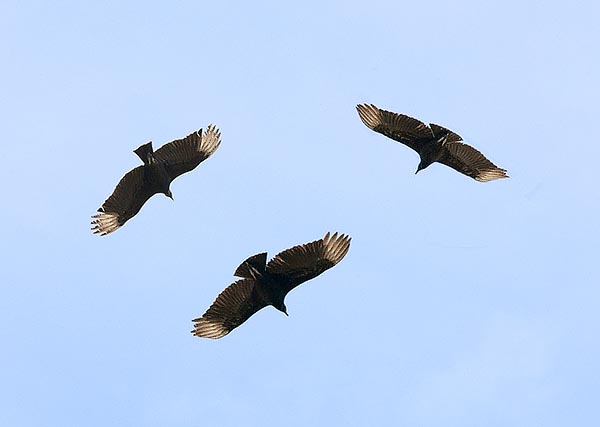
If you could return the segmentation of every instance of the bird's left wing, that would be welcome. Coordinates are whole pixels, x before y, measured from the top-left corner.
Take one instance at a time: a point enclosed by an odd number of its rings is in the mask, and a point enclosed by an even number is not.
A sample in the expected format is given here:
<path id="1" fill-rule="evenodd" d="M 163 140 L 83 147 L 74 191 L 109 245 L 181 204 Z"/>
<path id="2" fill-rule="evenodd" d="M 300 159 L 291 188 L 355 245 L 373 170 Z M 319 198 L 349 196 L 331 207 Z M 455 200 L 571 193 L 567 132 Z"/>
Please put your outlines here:
<path id="1" fill-rule="evenodd" d="M 278 254 L 268 263 L 266 268 L 267 272 L 280 279 L 281 285 L 286 293 L 300 284 L 317 276 L 338 263 L 344 258 L 349 249 L 351 238 L 343 234 L 338 235 L 337 232 L 332 235 L 328 232 L 322 239 L 302 245 L 295 246 Z"/>
<path id="2" fill-rule="evenodd" d="M 150 182 L 144 179 L 145 173 L 144 166 L 138 166 L 126 174 L 119 182 L 112 194 L 98 210 L 98 214 L 92 216 L 92 231 L 96 234 L 105 235 L 113 232 L 138 213 L 142 207 L 150 197 L 158 192 L 158 189 Z"/>
<path id="3" fill-rule="evenodd" d="M 258 311 L 266 306 L 263 302 L 258 299 L 253 291 L 254 289 L 254 280 L 250 279 L 242 279 L 235 282 L 222 291 L 210 307 L 203 316 L 192 320 L 194 323 L 194 328 L 191 332 L 194 336 L 217 339 L 224 336 L 243 323 Z"/>
<path id="4" fill-rule="evenodd" d="M 154 152 L 154 156 L 157 161 L 164 162 L 168 173 L 172 180 L 182 174 L 190 171 L 197 167 L 199 164 L 213 154 L 218 148 L 220 144 L 220 131 L 213 125 L 209 125 L 204 133 L 200 130 L 193 133 L 182 139 L 175 140 L 164 145 Z"/>
<path id="5" fill-rule="evenodd" d="M 380 109 L 372 104 L 360 104 L 356 106 L 360 118 L 367 127 L 390 138 L 406 145 L 419 153 L 422 149 L 424 145 L 432 140 L 433 136 L 432 130 L 422 122 L 418 120 L 408 116 Z"/>
<path id="6" fill-rule="evenodd" d="M 508 178 L 507 171 L 496 166 L 481 153 L 476 149 L 466 144 L 456 142 L 446 143 L 445 147 L 447 150 L 442 158 L 438 161 L 456 170 L 481 182 L 485 182 L 502 178 Z"/>

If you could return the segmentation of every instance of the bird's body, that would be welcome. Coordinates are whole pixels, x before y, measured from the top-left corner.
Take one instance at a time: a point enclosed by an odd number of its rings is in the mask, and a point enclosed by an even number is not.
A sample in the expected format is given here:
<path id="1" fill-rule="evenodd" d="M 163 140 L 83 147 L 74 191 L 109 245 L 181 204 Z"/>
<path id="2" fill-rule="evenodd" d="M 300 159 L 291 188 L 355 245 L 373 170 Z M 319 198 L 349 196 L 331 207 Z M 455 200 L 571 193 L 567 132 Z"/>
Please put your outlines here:
<path id="1" fill-rule="evenodd" d="M 460 142 L 462 138 L 457 134 L 448 129 L 432 123 L 428 126 L 424 123 L 414 118 L 380 109 L 374 105 L 362 104 L 356 106 L 360 117 L 366 126 L 375 131 L 404 144 L 416 151 L 421 158 L 416 173 L 436 162 L 444 164 L 480 182 L 484 182 L 507 177 L 506 170 L 497 167 L 475 148 Z"/>
<path id="2" fill-rule="evenodd" d="M 444 152 L 443 147 L 443 139 L 433 139 L 431 142 L 424 144 L 422 148 L 419 153 L 420 159 L 419 170 L 424 169 L 430 165 L 441 160 Z"/>
<path id="3" fill-rule="evenodd" d="M 287 315 L 287 310 L 285 307 L 284 300 L 287 293 L 278 281 L 270 274 L 265 272 L 264 274 L 257 276 L 254 280 L 253 297 L 260 305 L 267 306 L 272 306 Z"/>
<path id="4" fill-rule="evenodd" d="M 162 193 L 168 197 L 172 197 L 170 189 L 170 185 L 172 181 L 163 162 L 154 162 L 144 166 L 144 178 L 148 185 L 154 189 L 156 193 Z"/>
<path id="5" fill-rule="evenodd" d="M 243 262 L 236 270 L 234 275 L 242 278 L 225 289 L 201 318 L 194 319 L 193 335 L 209 338 L 221 338 L 240 325 L 261 309 L 270 305 L 287 315 L 287 309 L 284 302 L 286 295 L 298 285 L 319 275 L 339 262 L 347 253 L 351 240 L 348 236 L 327 233 L 323 239 L 291 248 L 280 253 L 267 263 L 265 253 L 254 255 Z"/>
<path id="6" fill-rule="evenodd" d="M 170 188 L 171 182 L 180 175 L 192 170 L 216 151 L 220 143 L 220 131 L 215 127 L 210 125 L 204 134 L 200 130 L 189 135 L 185 138 L 173 141 L 154 151 L 151 141 L 139 147 L 134 151 L 144 164 L 135 168 L 126 174 L 120 181 L 112 194 L 98 210 L 99 214 L 93 215 L 92 228 L 93 232 L 103 235 L 113 232 L 138 213 L 147 200 L 155 194 L 162 193 L 169 198 L 173 198 Z"/>
<path id="7" fill-rule="evenodd" d="M 167 171 L 165 162 L 156 160 L 153 155 L 148 156 L 148 162 L 143 165 L 144 178 L 144 182 L 155 194 L 162 193 L 168 197 L 172 197 L 170 189 L 170 185 L 172 181 Z"/>

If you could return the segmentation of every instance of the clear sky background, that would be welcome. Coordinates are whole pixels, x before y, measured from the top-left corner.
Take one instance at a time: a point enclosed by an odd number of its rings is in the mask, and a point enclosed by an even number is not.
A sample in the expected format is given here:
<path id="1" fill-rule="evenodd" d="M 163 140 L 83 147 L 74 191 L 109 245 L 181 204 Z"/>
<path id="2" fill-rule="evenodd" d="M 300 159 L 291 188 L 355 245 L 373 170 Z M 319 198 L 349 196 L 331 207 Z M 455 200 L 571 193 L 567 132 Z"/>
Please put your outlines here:
<path id="1" fill-rule="evenodd" d="M 0 347 L 0 426 L 368 426 L 599 426 L 600 343 L 598 136 L 600 8 L 596 1 L 441 1 L 154 2 L 4 1 L 0 5 L 2 153 Z M 234 279 L 232 273 L 244 258 L 266 250 L 270 255 L 337 230 L 353 236 L 349 253 L 339 265 L 291 292 L 286 300 L 290 317 L 268 307 L 222 340 L 197 339 L 190 334 L 192 323 Z M 151 199 L 137 216 L 115 233 L 102 238 L 89 232 L 90 217 L 109 195 L 125 172 L 141 163 L 131 150 L 152 139 L 156 147 L 213 123 L 222 130 L 222 145 L 210 159 L 172 184 L 174 202 L 161 195 Z M 508 179 L 481 184 L 438 163 L 414 176 L 419 159 L 415 152 L 364 127 L 354 105 L 365 102 L 451 128 L 512 176 Z"/>

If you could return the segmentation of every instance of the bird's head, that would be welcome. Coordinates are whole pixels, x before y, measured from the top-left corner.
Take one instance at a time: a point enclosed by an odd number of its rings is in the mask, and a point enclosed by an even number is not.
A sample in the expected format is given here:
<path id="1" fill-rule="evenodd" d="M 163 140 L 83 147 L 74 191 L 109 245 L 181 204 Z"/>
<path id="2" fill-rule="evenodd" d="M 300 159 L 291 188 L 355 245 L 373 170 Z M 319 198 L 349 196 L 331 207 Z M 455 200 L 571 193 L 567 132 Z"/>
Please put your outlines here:
<path id="1" fill-rule="evenodd" d="M 172 200 L 174 200 L 172 193 L 169 188 L 164 194 Z"/>
<path id="2" fill-rule="evenodd" d="M 289 316 L 287 312 L 287 309 L 284 303 L 282 301 L 279 305 L 275 305 L 275 308 L 282 312 L 287 316 Z"/>
<path id="3" fill-rule="evenodd" d="M 426 168 L 431 165 L 434 161 L 433 159 L 429 158 L 426 157 L 425 159 L 421 158 L 420 161 L 420 162 L 415 173 L 416 174 L 420 171 Z"/>

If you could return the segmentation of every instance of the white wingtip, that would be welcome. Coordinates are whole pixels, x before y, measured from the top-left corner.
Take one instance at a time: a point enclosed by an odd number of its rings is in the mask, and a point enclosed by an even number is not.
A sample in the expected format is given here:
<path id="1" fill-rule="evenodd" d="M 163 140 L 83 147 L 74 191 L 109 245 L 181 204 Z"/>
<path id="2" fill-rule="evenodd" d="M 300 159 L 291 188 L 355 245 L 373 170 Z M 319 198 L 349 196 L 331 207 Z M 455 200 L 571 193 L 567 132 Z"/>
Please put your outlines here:
<path id="1" fill-rule="evenodd" d="M 325 236 L 323 240 L 323 244 L 325 247 L 325 258 L 326 258 L 336 263 L 336 264 L 344 258 L 348 251 L 350 246 L 351 239 L 352 238 L 344 234 L 339 234 L 336 232 L 332 235 L 328 232 Z"/>
<path id="2" fill-rule="evenodd" d="M 202 317 L 193 320 L 194 324 L 194 328 L 191 332 L 194 336 L 206 338 L 217 339 L 221 338 L 226 335 L 230 332 L 223 326 L 222 322 L 216 321 L 212 321 Z"/>
<path id="3" fill-rule="evenodd" d="M 110 212 L 102 212 L 91 217 L 94 219 L 91 223 L 93 226 L 91 229 L 94 234 L 99 234 L 102 236 L 112 233 L 120 227 L 118 220 L 118 214 Z"/>
<path id="4" fill-rule="evenodd" d="M 372 104 L 360 104 L 356 106 L 360 118 L 365 125 L 369 128 L 373 130 L 381 124 L 381 119 L 380 112 L 379 108 Z"/>
<path id="5" fill-rule="evenodd" d="M 475 177 L 476 180 L 482 182 L 486 182 L 498 179 L 509 178 L 509 177 L 504 169 L 497 168 L 490 170 L 480 171 L 477 177 Z"/>
<path id="6" fill-rule="evenodd" d="M 214 124 L 210 124 L 204 132 L 201 139 L 200 150 L 201 152 L 205 153 L 207 157 L 213 154 L 217 150 L 220 145 L 221 141 L 221 136 L 220 131 Z"/>

